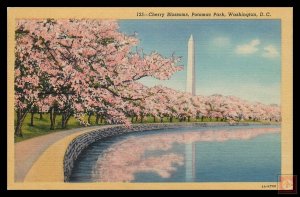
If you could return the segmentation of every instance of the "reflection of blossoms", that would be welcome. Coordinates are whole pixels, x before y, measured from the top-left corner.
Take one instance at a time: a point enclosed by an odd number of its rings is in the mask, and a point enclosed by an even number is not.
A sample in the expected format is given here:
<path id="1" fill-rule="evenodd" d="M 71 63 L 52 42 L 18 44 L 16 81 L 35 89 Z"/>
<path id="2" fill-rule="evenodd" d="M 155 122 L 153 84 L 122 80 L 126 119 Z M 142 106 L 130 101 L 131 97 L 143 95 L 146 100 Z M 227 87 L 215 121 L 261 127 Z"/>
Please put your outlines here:
<path id="1" fill-rule="evenodd" d="M 264 134 L 273 133 L 278 133 L 280 128 L 254 128 L 252 129 L 246 129 L 224 130 L 215 131 L 213 130 L 201 131 L 173 132 L 167 133 L 167 132 L 145 136 L 131 137 L 115 144 L 108 149 L 106 151 L 98 160 L 94 168 L 93 177 L 94 180 L 102 182 L 124 182 L 133 181 L 135 173 L 144 172 L 152 172 L 156 173 L 163 178 L 169 178 L 173 172 L 177 170 L 174 165 L 183 165 L 184 157 L 181 155 L 173 153 L 167 153 L 157 156 L 145 156 L 145 152 L 159 150 L 166 151 L 172 148 L 173 143 L 186 144 L 204 141 L 209 142 L 216 141 L 220 142 L 230 140 L 247 140 Z"/>
<path id="2" fill-rule="evenodd" d="M 176 171 L 176 167 L 172 166 L 175 164 L 179 165 L 183 165 L 184 160 L 183 156 L 172 153 L 163 155 L 159 157 L 154 157 L 154 156 L 146 158 L 147 159 L 137 158 L 137 157 L 142 155 L 138 155 L 135 157 L 132 153 L 127 157 L 120 158 L 119 156 L 124 153 L 117 153 L 111 154 L 109 153 L 102 158 L 106 161 L 101 161 L 97 165 L 97 172 L 93 175 L 95 180 L 104 181 L 102 182 L 107 182 L 134 181 L 134 174 L 138 172 L 154 172 L 161 176 L 161 177 L 166 178 L 170 177 L 172 172 Z"/>

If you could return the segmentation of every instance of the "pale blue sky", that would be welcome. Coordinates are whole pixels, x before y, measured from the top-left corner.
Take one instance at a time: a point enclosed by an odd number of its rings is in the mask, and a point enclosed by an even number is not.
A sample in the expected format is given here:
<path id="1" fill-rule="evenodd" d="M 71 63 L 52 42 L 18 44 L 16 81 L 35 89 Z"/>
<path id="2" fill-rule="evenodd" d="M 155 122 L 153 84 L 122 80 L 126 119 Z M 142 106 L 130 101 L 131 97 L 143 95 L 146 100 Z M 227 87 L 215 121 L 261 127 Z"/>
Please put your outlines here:
<path id="1" fill-rule="evenodd" d="M 196 67 L 196 93 L 199 95 L 210 95 L 216 93 L 226 95 L 233 95 L 251 101 L 256 101 L 268 104 L 280 104 L 281 57 L 281 43 L 280 20 L 119 20 L 120 31 L 129 34 L 137 32 L 140 40 L 139 47 L 143 48 L 144 52 L 149 53 L 155 50 L 165 56 L 171 56 L 173 52 L 174 54 L 183 58 L 180 64 L 185 66 L 184 70 L 173 75 L 172 79 L 165 81 L 161 81 L 151 78 L 143 79 L 142 82 L 146 85 L 151 86 L 160 84 L 175 89 L 185 91 L 187 56 L 187 42 L 192 33 L 195 41 Z"/>

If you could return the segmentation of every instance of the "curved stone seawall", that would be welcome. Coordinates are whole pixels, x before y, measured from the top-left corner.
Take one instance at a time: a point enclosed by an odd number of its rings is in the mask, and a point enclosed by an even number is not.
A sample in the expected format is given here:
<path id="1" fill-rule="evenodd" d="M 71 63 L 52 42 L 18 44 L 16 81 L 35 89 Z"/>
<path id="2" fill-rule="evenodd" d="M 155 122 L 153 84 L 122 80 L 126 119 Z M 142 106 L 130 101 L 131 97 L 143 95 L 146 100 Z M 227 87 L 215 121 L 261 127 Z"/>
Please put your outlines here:
<path id="1" fill-rule="evenodd" d="M 102 128 L 86 133 L 80 135 L 71 141 L 65 153 L 64 160 L 64 182 L 68 182 L 74 166 L 74 163 L 82 151 L 94 142 L 95 142 L 104 138 L 132 132 L 137 132 L 149 130 L 153 130 L 168 129 L 193 126 L 200 126 L 204 127 L 217 126 L 228 126 L 230 123 L 224 122 L 219 123 L 214 122 L 210 123 L 162 123 L 140 124 L 134 124 L 131 128 L 127 128 L 123 126 L 117 125 L 106 128 Z M 250 123 L 236 123 L 233 125 L 237 125 L 246 126 Z M 257 123 L 251 123 L 252 125 Z M 260 122 L 256 124 L 261 124 Z"/>

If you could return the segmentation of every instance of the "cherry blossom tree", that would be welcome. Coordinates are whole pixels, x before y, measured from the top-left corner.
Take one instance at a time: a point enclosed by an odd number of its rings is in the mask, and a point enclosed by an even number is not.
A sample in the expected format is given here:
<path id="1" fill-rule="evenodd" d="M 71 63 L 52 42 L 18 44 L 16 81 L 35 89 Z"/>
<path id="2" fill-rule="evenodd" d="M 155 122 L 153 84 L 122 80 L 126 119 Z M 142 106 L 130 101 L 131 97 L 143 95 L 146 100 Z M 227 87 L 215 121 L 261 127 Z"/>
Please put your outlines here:
<path id="1" fill-rule="evenodd" d="M 15 107 L 18 115 L 17 121 L 16 134 L 20 133 L 21 126 L 24 118 L 35 102 L 46 103 L 38 100 L 47 100 L 51 97 L 52 102 L 48 102 L 50 113 L 58 113 L 62 115 L 62 128 L 66 127 L 68 121 L 71 116 L 82 117 L 82 113 L 101 113 L 106 118 L 108 123 L 129 123 L 124 111 L 125 107 L 123 103 L 129 100 L 139 100 L 143 98 L 140 92 L 146 88 L 137 81 L 142 78 L 148 76 L 163 80 L 170 78 L 174 72 L 180 71 L 182 67 L 177 65 L 180 58 L 172 56 L 168 58 L 161 56 L 157 51 L 146 55 L 141 51 L 132 52 L 132 48 L 138 45 L 138 40 L 135 35 L 126 35 L 120 32 L 116 21 L 105 20 L 65 19 L 59 20 L 48 19 L 44 20 L 18 20 L 16 31 L 16 42 L 15 85 L 17 90 L 15 96 L 16 100 Z M 128 95 L 128 92 L 139 93 Z"/>
<path id="2" fill-rule="evenodd" d="M 25 118 L 27 114 L 31 109 L 39 98 L 39 94 L 40 90 L 39 85 L 40 81 L 39 77 L 38 77 L 40 73 L 39 68 L 38 53 L 33 47 L 34 43 L 29 34 L 28 30 L 21 28 L 17 28 L 15 32 L 16 45 L 15 52 L 15 74 L 14 78 L 15 100 L 14 104 L 16 112 L 15 136 L 22 136 L 22 125 Z"/>

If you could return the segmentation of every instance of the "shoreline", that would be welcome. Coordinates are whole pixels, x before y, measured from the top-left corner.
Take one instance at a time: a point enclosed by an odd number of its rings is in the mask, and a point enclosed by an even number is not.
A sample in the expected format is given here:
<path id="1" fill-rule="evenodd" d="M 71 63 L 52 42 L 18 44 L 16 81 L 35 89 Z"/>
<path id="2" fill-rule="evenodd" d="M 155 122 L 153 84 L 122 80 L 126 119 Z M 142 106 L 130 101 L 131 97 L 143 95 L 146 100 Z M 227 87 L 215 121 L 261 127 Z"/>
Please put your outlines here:
<path id="1" fill-rule="evenodd" d="M 179 123 L 159 123 L 139 124 L 135 124 L 130 128 L 126 128 L 123 126 L 117 126 L 115 127 L 91 132 L 80 135 L 74 139 L 73 139 L 66 150 L 64 158 L 64 181 L 68 183 L 75 162 L 80 154 L 85 149 L 91 144 L 104 138 L 109 137 L 116 136 L 128 133 L 160 130 L 164 129 L 164 130 L 177 128 L 192 127 L 205 127 L 228 126 L 239 126 L 262 125 L 281 125 L 279 124 L 273 124 L 251 123 L 238 123 L 230 124 L 227 122 L 213 122 L 209 123 L 205 122 L 206 123 L 198 122 L 183 122 Z"/>
<path id="2" fill-rule="evenodd" d="M 14 138 L 14 144 L 16 144 L 30 140 L 40 137 L 50 135 L 56 133 L 64 132 L 76 129 L 77 130 L 87 129 L 95 127 L 112 126 L 112 125 L 105 124 L 103 125 L 93 125 L 86 127 L 82 126 L 82 127 L 69 128 L 62 130 L 61 129 L 53 131 L 49 131 L 49 133 L 41 134 L 43 135 L 38 135 L 34 137 L 27 138 L 20 141 L 16 141 Z M 152 122 L 136 123 L 138 122 L 132 123 L 132 127 L 134 125 L 147 124 L 145 125 L 152 124 L 193 124 L 201 124 L 199 125 L 206 124 L 210 125 L 217 124 L 230 124 L 229 122 L 225 122 L 219 121 L 218 122 L 214 121 L 208 121 L 204 122 L 162 122 L 164 123 L 158 122 Z M 236 124 L 242 125 L 247 124 L 252 125 L 250 124 L 256 125 L 260 125 L 258 124 L 265 125 L 279 125 L 282 123 L 280 122 L 235 122 L 237 123 L 233 123 L 232 126 Z"/>

